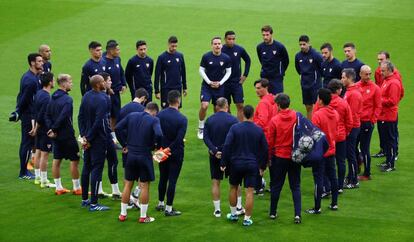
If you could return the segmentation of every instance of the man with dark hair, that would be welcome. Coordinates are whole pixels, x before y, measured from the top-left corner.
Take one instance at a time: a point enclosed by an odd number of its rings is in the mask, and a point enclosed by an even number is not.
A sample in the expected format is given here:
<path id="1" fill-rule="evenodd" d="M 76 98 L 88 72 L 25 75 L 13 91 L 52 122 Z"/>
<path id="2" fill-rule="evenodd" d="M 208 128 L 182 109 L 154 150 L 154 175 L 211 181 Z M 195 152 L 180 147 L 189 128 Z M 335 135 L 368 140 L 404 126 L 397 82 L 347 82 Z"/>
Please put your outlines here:
<path id="1" fill-rule="evenodd" d="M 78 167 L 80 158 L 79 153 L 79 148 L 75 136 L 72 117 L 73 115 L 73 100 L 67 93 L 72 90 L 73 85 L 71 76 L 67 74 L 60 74 L 57 79 L 59 89 L 54 92 L 50 101 L 47 107 L 46 117 L 45 122 L 48 129 L 47 133 L 48 137 L 52 138 L 53 152 L 53 160 L 52 171 L 56 188 L 55 195 L 62 195 L 71 191 L 66 189 L 62 186 L 60 171 L 61 162 L 63 159 L 67 159 L 71 161 L 70 167 L 73 185 L 73 195 L 81 195 L 82 191 L 79 179 L 79 171 Z"/>
<path id="2" fill-rule="evenodd" d="M 211 45 L 212 51 L 207 52 L 203 56 L 200 63 L 199 72 L 203 80 L 201 87 L 200 99 L 201 101 L 199 113 L 199 127 L 197 135 L 198 139 L 203 139 L 203 132 L 206 115 L 210 100 L 214 106 L 216 101 L 219 97 L 224 97 L 224 85 L 226 81 L 230 78 L 232 70 L 231 69 L 231 61 L 230 57 L 226 54 L 222 52 L 222 45 L 220 37 L 213 37 L 211 41 Z"/>
<path id="3" fill-rule="evenodd" d="M 206 121 L 204 131 L 204 142 L 208 148 L 210 164 L 210 173 L 212 181 L 212 195 L 214 207 L 214 211 L 213 215 L 216 217 L 221 217 L 220 198 L 220 181 L 223 180 L 224 172 L 220 170 L 220 163 L 222 156 L 224 142 L 227 135 L 232 125 L 238 123 L 238 121 L 235 117 L 228 113 L 228 103 L 226 98 L 222 97 L 217 99 L 216 104 L 216 113 L 210 116 Z M 242 210 L 241 204 L 238 204 L 237 209 Z M 241 201 L 241 196 L 238 196 L 238 202 Z"/>
<path id="4" fill-rule="evenodd" d="M 243 118 L 243 105 L 244 101 L 243 86 L 242 86 L 246 79 L 249 73 L 251 61 L 249 56 L 245 49 L 239 45 L 235 44 L 236 36 L 235 31 L 227 31 L 224 36 L 225 42 L 221 51 L 226 54 L 231 58 L 232 66 L 232 72 L 230 77 L 228 81 L 226 81 L 224 88 L 225 96 L 230 106 L 232 97 L 237 109 L 237 118 L 241 121 Z M 242 58 L 245 64 L 243 75 L 241 68 L 241 62 Z M 230 107 L 228 108 L 230 111 Z"/>
<path id="5" fill-rule="evenodd" d="M 46 72 L 51 72 L 52 68 L 52 65 L 50 61 L 51 57 L 51 53 L 52 53 L 51 49 L 48 45 L 44 44 L 43 44 L 39 46 L 39 48 L 38 53 L 42 56 L 43 62 L 43 71 Z"/>
<path id="6" fill-rule="evenodd" d="M 168 40 L 168 49 L 164 52 L 158 57 L 155 69 L 154 85 L 155 95 L 156 99 L 161 99 L 161 107 L 164 108 L 168 107 L 168 100 L 167 102 L 168 93 L 172 90 L 177 90 L 185 96 L 187 95 L 186 68 L 183 54 L 177 51 L 178 44 L 178 40 L 176 36 L 171 36 Z"/>
<path id="7" fill-rule="evenodd" d="M 342 76 L 341 80 L 346 89 L 346 92 L 344 98 L 348 103 L 351 109 L 353 119 L 352 124 L 352 128 L 346 140 L 346 144 L 348 165 L 348 170 L 347 181 L 344 188 L 351 189 L 358 188 L 359 184 L 357 174 L 358 167 L 356 153 L 356 149 L 358 136 L 360 132 L 360 124 L 361 126 L 360 118 L 362 111 L 363 105 L 362 101 L 363 101 L 360 87 L 358 87 L 355 83 L 356 74 L 353 68 L 345 68 L 342 72 Z"/>
<path id="8" fill-rule="evenodd" d="M 88 91 L 91 90 L 90 83 L 89 85 L 90 78 L 94 75 L 98 74 L 101 72 L 105 71 L 105 63 L 103 62 L 102 53 L 102 46 L 99 42 L 95 41 L 93 41 L 89 43 L 88 47 L 90 54 L 90 59 L 83 65 L 82 69 L 80 85 L 80 88 L 82 96 Z"/>
<path id="9" fill-rule="evenodd" d="M 272 161 L 269 168 L 271 180 L 270 184 L 271 194 L 270 210 L 269 215 L 271 219 L 275 219 L 277 216 L 277 207 L 281 191 L 285 180 L 286 174 L 288 174 L 290 188 L 292 193 L 294 205 L 294 223 L 298 224 L 301 223 L 301 203 L 300 178 L 301 168 L 299 164 L 293 162 L 291 158 L 293 143 L 293 131 L 297 118 L 296 111 L 289 109 L 290 103 L 290 99 L 288 95 L 281 93 L 277 95 L 275 102 L 276 101 L 279 111 L 271 120 L 269 124 L 269 141 L 268 145 L 269 149 L 269 158 L 270 156 Z"/>
<path id="10" fill-rule="evenodd" d="M 20 89 L 17 98 L 16 110 L 10 114 L 9 121 L 18 122 L 16 121 L 21 120 L 21 141 L 19 150 L 20 166 L 19 179 L 33 179 L 36 177 L 31 172 L 27 170 L 27 164 L 29 160 L 34 141 L 35 129 L 34 112 L 33 107 L 34 103 L 33 101 L 37 91 L 40 89 L 40 83 L 38 75 L 43 71 L 43 60 L 40 54 L 36 53 L 30 53 L 28 57 L 29 70 L 25 73 L 23 75 L 20 82 Z"/>
<path id="11" fill-rule="evenodd" d="M 356 53 L 356 48 L 354 43 L 345 43 L 343 47 L 344 52 L 345 54 L 346 60 L 344 60 L 341 64 L 342 70 L 348 68 L 350 68 L 354 70 L 356 74 L 355 81 L 356 82 L 358 82 L 360 79 L 359 72 L 360 74 L 360 68 L 365 64 L 358 59 L 357 60 Z"/>
<path id="12" fill-rule="evenodd" d="M 122 107 L 120 113 L 119 120 L 121 120 L 129 114 L 133 112 L 143 112 L 145 108 L 145 106 L 143 104 L 147 102 L 149 94 L 148 93 L 144 88 L 140 88 L 135 91 L 135 98 L 129 103 Z"/>
<path id="13" fill-rule="evenodd" d="M 159 118 L 163 136 L 161 140 L 161 147 L 164 149 L 168 149 L 172 152 L 168 159 L 160 163 L 159 166 L 160 177 L 158 187 L 158 194 L 159 202 L 157 208 L 160 211 L 164 210 L 165 216 L 174 216 L 181 215 L 180 211 L 173 209 L 173 202 L 175 195 L 176 185 L 182 167 L 184 156 L 184 139 L 187 128 L 187 118 L 179 112 L 179 108 L 181 99 L 181 95 L 179 91 L 175 90 L 171 90 L 168 94 L 168 107 L 158 113 L 157 117 Z M 165 194 L 167 197 L 166 205 L 164 202 Z"/>
<path id="14" fill-rule="evenodd" d="M 245 214 L 243 222 L 243 226 L 249 226 L 253 224 L 251 217 L 252 215 L 254 195 L 253 194 L 256 181 L 259 174 L 263 174 L 263 171 L 266 167 L 268 159 L 268 148 L 266 139 L 262 130 L 253 123 L 253 118 L 254 110 L 252 106 L 246 105 L 243 109 L 244 121 L 232 126 L 225 140 L 221 164 L 221 170 L 223 171 L 227 168 L 231 170 L 229 179 L 230 187 L 229 201 L 231 213 L 227 214 L 227 219 L 231 221 L 237 221 L 238 219 L 236 204 L 237 204 L 237 191 L 240 184 L 244 181 L 244 186 L 246 190 Z"/>
<path id="15" fill-rule="evenodd" d="M 341 77 L 341 72 L 342 70 L 340 61 L 333 56 L 333 48 L 331 44 L 329 43 L 324 43 L 320 48 L 323 60 L 324 60 L 321 65 L 322 71 L 322 79 L 323 83 L 322 84 L 324 88 L 327 88 L 329 82 L 333 79 L 340 79 Z"/>
<path id="16" fill-rule="evenodd" d="M 337 129 L 339 117 L 338 113 L 329 105 L 332 98 L 330 89 L 323 88 L 318 91 L 318 104 L 320 109 L 313 114 L 312 119 L 312 123 L 320 129 L 326 136 L 329 146 L 328 150 L 323 155 L 323 159 L 313 164 L 312 170 L 315 186 L 315 204 L 313 208 L 306 210 L 307 213 L 312 214 L 321 214 L 321 202 L 324 179 L 325 174 L 327 176 L 330 182 L 330 187 L 332 194 L 332 199 L 329 208 L 334 211 L 338 209 L 338 181 L 336 176 L 335 161 L 335 147 L 338 131 Z"/>
<path id="17" fill-rule="evenodd" d="M 45 72 L 40 75 L 42 90 L 37 91 L 36 95 L 34 99 L 35 121 L 36 130 L 35 145 L 36 150 L 35 157 L 35 183 L 37 186 L 39 183 L 41 188 L 54 187 L 56 186 L 47 179 L 47 167 L 49 154 L 52 149 L 52 141 L 47 135 L 48 129 L 46 125 L 45 118 L 47 107 L 50 101 L 50 94 L 51 90 L 54 86 L 53 73 L 49 72 Z"/>
<path id="18" fill-rule="evenodd" d="M 300 76 L 300 82 L 302 90 L 302 99 L 307 111 L 307 118 L 311 120 L 313 105 L 315 104 L 317 97 L 317 91 L 322 87 L 321 76 L 322 71 L 321 66 L 323 60 L 321 55 L 317 51 L 313 49 L 310 43 L 309 37 L 306 35 L 302 35 L 299 39 L 300 51 L 296 54 L 295 59 L 295 67 L 297 72 Z"/>
<path id="19" fill-rule="evenodd" d="M 149 199 L 149 183 L 155 179 L 153 163 L 151 153 L 155 146 L 160 140 L 163 134 L 160 125 L 159 119 L 155 117 L 158 112 L 158 104 L 150 102 L 146 105 L 145 112 L 134 112 L 129 114 L 118 123 L 115 129 L 118 138 L 122 146 L 127 152 L 127 161 L 125 164 L 125 171 L 124 190 L 122 194 L 121 208 L 121 212 L 118 218 L 121 223 L 127 219 L 127 209 L 130 198 L 130 193 L 135 181 L 140 180 L 141 193 L 140 200 L 141 205 L 139 223 L 149 223 L 154 221 L 155 219 L 147 215 Z"/>
<path id="20" fill-rule="evenodd" d="M 136 43 L 136 50 L 137 54 L 130 58 L 126 67 L 125 74 L 126 80 L 128 84 L 131 94 L 131 100 L 134 99 L 135 91 L 140 88 L 145 88 L 148 93 L 148 99 L 146 103 L 152 101 L 152 83 L 151 76 L 152 78 L 153 68 L 154 64 L 152 59 L 147 54 L 147 45 L 146 41 L 142 40 L 138 40 Z"/>
<path id="21" fill-rule="evenodd" d="M 269 90 L 270 93 L 275 94 L 283 92 L 283 82 L 284 76 L 289 64 L 289 57 L 285 46 L 281 43 L 273 39 L 273 30 L 271 26 L 267 25 L 262 27 L 261 31 L 263 39 L 263 42 L 257 45 L 257 53 L 259 60 L 261 64 L 261 78 L 265 78 L 269 80 L 270 83 Z"/>

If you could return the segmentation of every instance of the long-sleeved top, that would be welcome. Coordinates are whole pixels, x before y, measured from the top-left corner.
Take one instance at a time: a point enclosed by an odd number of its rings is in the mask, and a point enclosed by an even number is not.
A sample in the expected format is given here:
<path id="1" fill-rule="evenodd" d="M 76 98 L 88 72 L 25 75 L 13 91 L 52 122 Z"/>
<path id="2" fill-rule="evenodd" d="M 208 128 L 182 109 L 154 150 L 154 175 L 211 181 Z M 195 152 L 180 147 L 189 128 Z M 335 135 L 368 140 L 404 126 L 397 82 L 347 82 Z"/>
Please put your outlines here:
<path id="1" fill-rule="evenodd" d="M 121 108 L 120 113 L 118 119 L 121 120 L 129 114 L 133 112 L 143 112 L 145 108 L 143 105 L 137 102 L 132 101 Z"/>
<path id="2" fill-rule="evenodd" d="M 324 132 L 327 138 L 329 146 L 328 150 L 327 150 L 323 156 L 327 157 L 335 155 L 336 147 L 336 143 L 338 132 L 337 126 L 339 118 L 339 116 L 336 110 L 335 110 L 330 106 L 326 106 L 322 107 L 316 112 L 312 115 L 312 123 L 316 126 L 323 132 Z"/>
<path id="3" fill-rule="evenodd" d="M 244 48 L 239 45 L 236 44 L 232 47 L 228 47 L 227 45 L 223 45 L 222 50 L 222 52 L 228 55 L 231 59 L 231 65 L 232 70 L 231 75 L 229 79 L 229 82 L 236 82 L 238 83 L 242 74 L 241 61 L 243 58 L 244 64 L 245 62 L 243 76 L 247 77 L 249 73 L 251 62 L 250 56 L 248 54 Z"/>
<path id="4" fill-rule="evenodd" d="M 121 91 L 122 87 L 127 85 L 126 84 L 124 70 L 121 63 L 121 59 L 118 57 L 112 59 L 107 57 L 108 56 L 104 56 L 102 59 L 105 67 L 104 71 L 108 73 L 111 77 L 112 84 L 111 87 L 115 93 Z"/>
<path id="5" fill-rule="evenodd" d="M 380 66 L 379 65 L 375 71 L 375 82 L 381 89 L 382 84 L 384 79 L 382 75 Z M 400 81 L 401 85 L 401 100 L 404 96 L 404 87 L 402 83 L 402 77 L 400 73 L 397 68 L 394 67 L 394 69 L 393 73 L 394 77 Z"/>
<path id="6" fill-rule="evenodd" d="M 269 124 L 269 139 L 268 143 L 269 151 L 269 159 L 273 155 L 282 158 L 290 159 L 292 154 L 294 125 L 295 125 L 297 116 L 295 111 L 290 109 L 285 109 L 279 111 L 271 120 Z"/>
<path id="7" fill-rule="evenodd" d="M 360 87 L 355 84 L 356 85 L 348 86 L 344 98 L 348 103 L 351 109 L 353 121 L 353 128 L 357 128 L 360 127 L 360 119 L 362 111 L 363 105 L 363 101 Z"/>
<path id="8" fill-rule="evenodd" d="M 49 61 L 44 61 L 43 67 L 43 71 L 46 72 L 51 72 L 52 68 L 52 63 Z"/>
<path id="9" fill-rule="evenodd" d="M 356 73 L 356 77 L 355 82 L 358 82 L 360 79 L 360 70 L 364 63 L 360 61 L 360 60 L 356 58 L 355 60 L 351 62 L 347 60 L 344 60 L 341 64 L 341 69 L 350 68 L 354 69 L 355 73 Z"/>
<path id="10" fill-rule="evenodd" d="M 155 69 L 154 80 L 154 90 L 156 94 L 160 93 L 160 89 L 171 89 L 180 90 L 182 89 L 187 90 L 186 75 L 186 70 L 184 58 L 183 54 L 179 52 L 171 53 L 165 51 L 158 57 Z"/>
<path id="11" fill-rule="evenodd" d="M 379 114 L 380 114 L 381 110 L 381 92 L 380 87 L 378 87 L 371 79 L 367 82 L 361 81 L 356 84 L 361 90 L 361 92 L 363 100 L 363 106 L 361 115 L 360 119 L 364 122 L 370 122 L 374 124 L 377 122 Z"/>
<path id="12" fill-rule="evenodd" d="M 38 76 L 31 71 L 29 70 L 25 73 L 24 73 L 21 79 L 19 92 L 17 96 L 16 110 L 19 115 L 23 115 L 26 116 L 31 119 L 34 119 L 34 113 L 33 106 L 34 100 L 36 93 L 40 88 L 40 81 Z"/>
<path id="13" fill-rule="evenodd" d="M 91 90 L 90 82 L 90 78 L 94 75 L 98 74 L 105 71 L 105 64 L 102 58 L 97 62 L 92 59 L 90 59 L 84 64 L 82 68 L 80 86 L 81 94 L 84 95 L 87 91 Z"/>
<path id="14" fill-rule="evenodd" d="M 284 45 L 279 42 L 274 40 L 270 45 L 263 42 L 258 45 L 256 49 L 259 60 L 262 66 L 260 75 L 262 78 L 275 79 L 283 79 L 284 76 L 289 64 L 289 57 L 286 49 Z"/>
<path id="15" fill-rule="evenodd" d="M 73 99 L 69 96 L 67 92 L 61 89 L 59 89 L 54 92 L 47 108 L 46 117 L 45 122 L 46 120 L 46 126 L 50 129 L 57 135 L 56 140 L 65 140 L 69 138 L 74 137 L 74 132 L 72 116 L 73 116 Z"/>
<path id="16" fill-rule="evenodd" d="M 318 89 L 322 87 L 321 77 L 322 71 L 321 65 L 323 61 L 322 56 L 316 51 L 311 46 L 306 53 L 301 51 L 298 52 L 295 57 L 295 67 L 297 72 L 300 76 L 301 87 L 304 89 L 308 89 L 313 88 Z"/>
<path id="17" fill-rule="evenodd" d="M 323 87 L 325 87 L 326 88 L 329 82 L 333 79 L 339 79 L 340 81 L 341 77 L 342 69 L 341 64 L 339 60 L 335 58 L 334 57 L 331 61 L 327 60 L 323 61 L 321 65 L 322 71 L 322 77 Z"/>
<path id="18" fill-rule="evenodd" d="M 260 168 L 265 169 L 268 159 L 268 145 L 264 134 L 261 128 L 256 125 L 252 122 L 248 121 L 243 122 L 239 123 L 232 126 L 226 138 L 224 145 L 221 163 L 221 166 L 235 165 L 238 166 L 253 164 L 257 164 Z"/>
<path id="19" fill-rule="evenodd" d="M 51 99 L 50 93 L 43 89 L 42 89 L 36 92 L 34 103 L 35 116 L 35 120 L 39 127 L 37 131 L 39 135 L 40 134 L 46 134 L 48 130 L 48 128 L 46 124 L 45 118 L 47 110 L 47 107 Z"/>
<path id="20" fill-rule="evenodd" d="M 208 117 L 205 123 L 203 137 L 204 142 L 208 148 L 210 154 L 215 155 L 219 151 L 223 152 L 223 146 L 227 135 L 232 125 L 238 123 L 237 118 L 226 112 L 220 111 Z"/>
<path id="21" fill-rule="evenodd" d="M 378 120 L 390 122 L 395 122 L 398 117 L 398 106 L 401 99 L 401 84 L 399 80 L 393 75 L 385 78 L 381 87 L 381 100 L 382 106 L 380 114 Z"/>
<path id="22" fill-rule="evenodd" d="M 184 153 L 184 138 L 186 133 L 187 127 L 187 122 L 188 124 L 187 118 L 176 109 L 171 107 L 168 107 L 159 112 L 157 116 L 159 118 L 161 127 L 163 134 L 161 141 L 161 146 L 164 148 L 169 147 L 173 155 L 178 155 Z"/>
<path id="23" fill-rule="evenodd" d="M 154 65 L 153 61 L 148 55 L 143 58 L 139 57 L 138 55 L 134 55 L 134 56 L 130 58 L 127 64 L 125 72 L 125 75 L 131 94 L 132 99 L 135 95 L 135 91 L 140 88 L 143 88 L 147 90 L 152 92 L 152 81 L 151 79 L 153 71 Z"/>
<path id="24" fill-rule="evenodd" d="M 253 118 L 253 122 L 261 128 L 265 134 L 267 139 L 269 138 L 268 135 L 268 127 L 269 123 L 272 118 L 276 113 L 277 106 L 275 104 L 274 100 L 274 96 L 270 93 L 268 94 L 263 96 L 260 100 L 255 110 L 255 112 Z"/>

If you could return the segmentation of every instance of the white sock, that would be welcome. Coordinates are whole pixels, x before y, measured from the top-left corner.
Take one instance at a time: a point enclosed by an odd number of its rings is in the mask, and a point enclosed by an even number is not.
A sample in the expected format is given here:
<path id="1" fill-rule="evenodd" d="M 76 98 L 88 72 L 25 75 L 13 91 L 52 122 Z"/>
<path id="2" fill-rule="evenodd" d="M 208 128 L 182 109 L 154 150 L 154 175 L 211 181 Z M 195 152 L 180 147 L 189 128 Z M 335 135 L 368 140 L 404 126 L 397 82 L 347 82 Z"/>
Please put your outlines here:
<path id="1" fill-rule="evenodd" d="M 166 207 L 166 211 L 169 212 L 173 211 L 172 210 L 172 206 L 167 205 Z"/>
<path id="2" fill-rule="evenodd" d="M 148 204 L 141 204 L 140 214 L 140 218 L 146 218 L 147 216 L 147 214 Z"/>
<path id="3" fill-rule="evenodd" d="M 116 139 L 116 135 L 115 132 L 111 132 L 112 137 L 115 139 Z"/>
<path id="4" fill-rule="evenodd" d="M 215 211 L 220 210 L 218 211 L 222 210 L 220 208 L 220 200 L 213 200 L 213 204 L 214 204 Z"/>
<path id="5" fill-rule="evenodd" d="M 245 215 L 244 218 L 244 220 L 247 220 L 251 218 L 251 216 L 249 216 Z"/>
<path id="6" fill-rule="evenodd" d="M 133 196 L 137 198 L 139 197 L 141 190 L 138 185 L 137 187 L 136 185 L 136 187 L 133 193 Z"/>
<path id="7" fill-rule="evenodd" d="M 77 190 L 81 188 L 80 184 L 80 180 L 78 179 L 72 179 L 73 185 L 73 190 Z"/>
<path id="8" fill-rule="evenodd" d="M 237 198 L 237 203 L 236 207 L 240 209 L 242 208 L 242 198 L 243 197 L 239 196 Z"/>
<path id="9" fill-rule="evenodd" d="M 118 183 L 114 183 L 116 184 L 111 184 L 112 188 L 112 194 L 119 194 L 117 195 L 121 194 L 120 189 L 119 191 Z"/>
<path id="10" fill-rule="evenodd" d="M 103 194 L 104 193 L 102 187 L 102 181 L 99 182 L 98 194 Z"/>
<path id="11" fill-rule="evenodd" d="M 234 207 L 230 206 L 230 210 L 232 215 L 236 215 L 236 207 Z"/>
<path id="12" fill-rule="evenodd" d="M 42 171 L 40 172 L 41 182 L 46 182 L 47 180 L 47 171 Z"/>
<path id="13" fill-rule="evenodd" d="M 127 208 L 128 204 L 126 203 L 122 203 L 121 201 L 121 215 L 126 216 L 127 214 Z"/>
<path id="14" fill-rule="evenodd" d="M 202 129 L 204 128 L 205 120 L 199 120 L 199 128 Z"/>
<path id="15" fill-rule="evenodd" d="M 56 178 L 58 179 L 54 179 L 56 187 L 56 190 L 62 190 L 63 188 L 61 181 L 61 178 Z"/>
<path id="16" fill-rule="evenodd" d="M 38 178 L 40 178 L 40 169 L 34 169 L 35 173 L 36 180 Z"/>
<path id="17" fill-rule="evenodd" d="M 158 206 L 164 206 L 164 201 L 159 201 Z"/>

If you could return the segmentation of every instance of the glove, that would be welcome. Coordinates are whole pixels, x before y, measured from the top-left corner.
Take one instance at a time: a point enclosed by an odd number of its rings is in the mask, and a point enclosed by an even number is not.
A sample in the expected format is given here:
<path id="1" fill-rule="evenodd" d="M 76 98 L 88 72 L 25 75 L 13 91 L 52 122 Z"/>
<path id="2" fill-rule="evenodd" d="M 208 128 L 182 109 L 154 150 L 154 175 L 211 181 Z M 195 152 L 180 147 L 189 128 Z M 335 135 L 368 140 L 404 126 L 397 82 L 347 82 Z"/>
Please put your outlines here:
<path id="1" fill-rule="evenodd" d="M 12 122 L 16 122 L 20 120 L 20 118 L 19 114 L 15 111 L 11 113 L 9 117 L 9 121 Z"/>
<path id="2" fill-rule="evenodd" d="M 165 148 L 167 149 L 160 148 L 160 149 L 156 151 L 153 155 L 153 159 L 159 163 L 164 162 L 171 154 L 170 148 Z"/>

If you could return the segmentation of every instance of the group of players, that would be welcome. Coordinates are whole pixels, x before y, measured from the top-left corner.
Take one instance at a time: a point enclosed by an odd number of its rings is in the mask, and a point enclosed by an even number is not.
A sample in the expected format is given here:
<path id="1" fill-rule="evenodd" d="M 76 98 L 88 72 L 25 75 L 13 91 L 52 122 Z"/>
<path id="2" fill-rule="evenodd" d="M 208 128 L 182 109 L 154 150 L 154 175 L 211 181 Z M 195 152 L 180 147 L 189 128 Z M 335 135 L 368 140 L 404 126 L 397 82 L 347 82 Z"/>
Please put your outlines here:
<path id="1" fill-rule="evenodd" d="M 112 198 L 121 199 L 120 221 L 127 220 L 127 206 L 140 206 L 140 223 L 151 222 L 155 219 L 147 215 L 150 182 L 155 180 L 152 158 L 159 162 L 160 177 L 158 187 L 159 202 L 156 208 L 167 216 L 176 216 L 182 213 L 172 208 L 176 185 L 184 159 L 184 139 L 187 127 L 187 118 L 180 113 L 182 96 L 187 94 L 185 61 L 183 54 L 177 51 L 178 39 L 173 36 L 168 39 L 168 49 L 158 57 L 155 68 L 154 83 L 155 97 L 161 100 L 162 112 L 152 100 L 152 86 L 153 60 L 146 54 L 147 44 L 142 39 L 136 43 L 137 54 L 130 59 L 124 72 L 121 62 L 119 44 L 114 40 L 108 40 L 104 54 L 100 42 L 93 41 L 88 45 L 91 57 L 82 68 L 81 86 L 82 100 L 78 116 L 79 134 L 78 142 L 82 144 L 83 168 L 80 177 L 78 166 L 80 155 L 72 121 L 73 111 L 73 100 L 68 94 L 73 85 L 71 75 L 61 74 L 57 77 L 58 90 L 49 95 L 55 83 L 50 60 L 51 51 L 48 45 L 41 45 L 38 53 L 29 54 L 28 61 L 30 68 L 22 77 L 15 111 L 11 114 L 10 121 L 21 121 L 20 170 L 19 179 L 32 179 L 42 187 L 56 187 L 55 194 L 60 195 L 71 192 L 63 187 L 60 177 L 60 164 L 62 159 L 70 159 L 74 195 L 82 195 L 82 207 L 89 207 L 89 211 L 104 211 L 110 208 L 98 203 L 98 198 L 105 195 L 102 189 L 102 176 L 105 158 L 108 160 L 108 175 L 112 189 Z M 230 211 L 226 218 L 235 222 L 244 213 L 243 225 L 252 225 L 253 193 L 263 194 L 263 171 L 269 166 L 271 201 L 269 216 L 274 220 L 277 216 L 277 203 L 287 172 L 295 206 L 294 223 L 301 223 L 300 165 L 292 162 L 293 131 L 299 117 L 298 113 L 289 108 L 291 98 L 283 92 L 283 79 L 289 64 L 289 57 L 285 46 L 274 39 L 272 26 L 264 26 L 261 30 L 264 41 L 256 47 L 261 66 L 261 78 L 253 83 L 260 100 L 255 111 L 251 105 L 244 106 L 242 85 L 248 76 L 251 62 L 246 50 L 235 43 L 236 36 L 233 31 L 226 31 L 223 45 L 220 37 L 214 37 L 211 41 L 212 50 L 203 55 L 198 72 L 203 80 L 201 85 L 198 138 L 203 139 L 209 150 L 214 217 L 221 217 L 220 198 L 220 182 L 225 174 L 229 175 L 230 189 Z M 300 51 L 295 55 L 295 66 L 300 78 L 302 97 L 309 120 L 325 134 L 329 144 L 322 160 L 313 162 L 312 168 L 315 184 L 315 206 L 305 211 L 312 214 L 321 214 L 321 198 L 332 195 L 331 210 L 338 210 L 338 194 L 345 188 L 358 188 L 360 180 L 370 180 L 370 142 L 374 124 L 378 122 L 381 145 L 386 160 L 381 166 L 384 172 L 395 171 L 395 162 L 398 152 L 398 105 L 404 93 L 400 74 L 389 60 L 389 54 L 383 51 L 378 54 L 379 66 L 375 72 L 375 84 L 371 79 L 371 68 L 357 59 L 354 43 L 344 44 L 346 60 L 341 63 L 333 56 L 331 44 L 325 43 L 320 48 L 322 55 L 311 47 L 309 37 L 304 35 L 299 38 Z M 122 145 L 122 158 L 125 171 L 124 189 L 121 194 L 118 184 L 117 170 L 118 160 L 116 150 L 118 144 Z M 53 150 L 53 184 L 47 178 L 48 153 Z M 35 149 L 35 176 L 26 169 L 32 149 Z M 121 95 L 129 85 L 132 101 L 121 108 Z M 237 119 L 229 113 L 229 105 L 232 99 L 237 107 Z M 242 207 L 241 190 L 242 180 L 246 189 L 245 208 Z M 358 177 L 358 160 L 359 156 L 365 167 L 363 175 Z M 215 113 L 205 120 L 210 101 L 215 107 Z M 344 161 L 348 159 L 348 174 L 345 179 L 346 166 Z M 132 193 L 134 181 L 140 182 Z M 242 72 L 241 60 L 245 64 Z M 91 189 L 89 200 L 89 184 Z"/>

